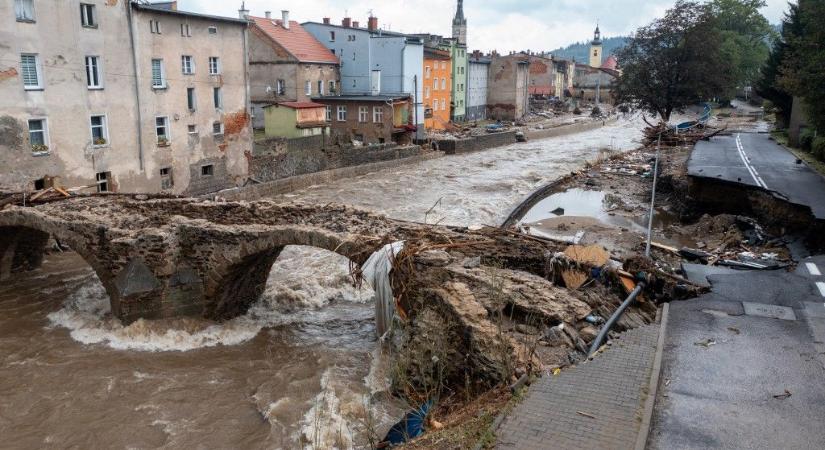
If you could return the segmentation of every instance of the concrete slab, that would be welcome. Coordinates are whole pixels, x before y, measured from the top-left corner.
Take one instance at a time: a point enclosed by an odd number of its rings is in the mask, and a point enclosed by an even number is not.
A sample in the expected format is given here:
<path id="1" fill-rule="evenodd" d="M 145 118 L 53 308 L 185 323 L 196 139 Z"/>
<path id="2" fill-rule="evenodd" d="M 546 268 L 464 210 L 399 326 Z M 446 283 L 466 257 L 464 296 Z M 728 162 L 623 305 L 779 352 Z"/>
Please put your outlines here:
<path id="1" fill-rule="evenodd" d="M 788 307 L 747 302 L 743 302 L 743 307 L 746 315 L 758 317 L 778 319 L 783 320 L 796 321 L 797 319 L 793 309 Z"/>

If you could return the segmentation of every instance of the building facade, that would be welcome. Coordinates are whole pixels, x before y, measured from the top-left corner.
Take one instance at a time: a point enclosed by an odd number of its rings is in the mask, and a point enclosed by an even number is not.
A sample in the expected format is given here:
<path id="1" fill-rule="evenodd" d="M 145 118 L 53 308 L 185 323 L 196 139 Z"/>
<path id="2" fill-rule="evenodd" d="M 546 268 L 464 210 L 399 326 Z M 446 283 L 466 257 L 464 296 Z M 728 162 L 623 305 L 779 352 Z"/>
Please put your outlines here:
<path id="1" fill-rule="evenodd" d="M 153 5 L 102 0 L 48 2 L 43 0 L 13 0 L 0 3 L 0 41 L 9 44 L 0 47 L 0 98 L 5 99 L 0 118 L 0 164 L 11 169 L 0 172 L 0 189 L 29 190 L 44 187 L 42 180 L 57 177 L 60 185 L 81 191 L 168 192 L 195 195 L 241 184 L 247 177 L 245 150 L 251 146 L 248 106 L 246 65 L 246 21 L 177 11 L 175 2 Z"/>
<path id="2" fill-rule="evenodd" d="M 427 130 L 445 130 L 450 123 L 452 74 L 452 63 L 449 52 L 430 47 L 425 47 L 424 60 L 423 98 L 425 115 L 425 126 Z"/>
<path id="3" fill-rule="evenodd" d="M 594 34 L 594 38 L 591 43 L 590 54 L 590 67 L 596 68 L 600 68 L 602 66 L 603 52 L 603 44 L 601 38 L 601 33 L 599 28 L 597 24 Z"/>
<path id="4" fill-rule="evenodd" d="M 409 95 L 377 95 L 348 95 L 317 97 L 312 100 L 326 106 L 326 118 L 330 128 L 331 141 L 336 144 L 348 144 L 352 142 L 358 142 L 364 144 L 380 144 L 389 143 L 406 144 L 411 142 L 414 128 L 412 115 L 413 106 Z"/>
<path id="5" fill-rule="evenodd" d="M 250 84 L 254 128 L 263 128 L 265 123 L 263 108 L 268 105 L 286 102 L 309 102 L 313 96 L 332 95 L 339 93 L 340 74 L 338 68 L 338 58 L 297 22 L 289 20 L 289 11 L 282 11 L 281 19 L 273 19 L 268 11 L 264 17 L 250 16 L 249 60 Z"/>
<path id="6" fill-rule="evenodd" d="M 283 102 L 264 106 L 265 126 L 265 133 L 267 137 L 274 137 L 297 138 L 328 134 L 328 123 L 326 119 L 326 106 L 320 103 L 308 102 Z"/>
<path id="7" fill-rule="evenodd" d="M 472 121 L 483 120 L 487 118 L 487 105 L 488 79 L 491 62 L 489 58 L 480 54 L 480 52 L 475 52 L 468 58 L 467 101 L 467 110 L 466 119 Z"/>
<path id="8" fill-rule="evenodd" d="M 459 44 L 456 39 L 445 39 L 440 46 L 441 49 L 449 52 L 451 57 L 452 65 L 452 104 L 451 119 L 455 122 L 464 122 L 466 119 L 467 97 L 467 72 L 468 64 L 467 47 L 463 44 Z"/>
<path id="9" fill-rule="evenodd" d="M 576 64 L 576 76 L 574 82 L 573 92 L 576 98 L 587 102 L 615 104 L 615 83 L 620 75 L 620 71 L 606 68 L 594 68 L 586 65 Z"/>
<path id="10" fill-rule="evenodd" d="M 411 117 L 418 130 L 416 138 L 424 138 L 424 110 L 422 98 L 423 87 L 424 47 L 422 40 L 418 37 L 379 29 L 377 17 L 369 17 L 366 29 L 350 18 L 344 18 L 340 25 L 335 25 L 326 17 L 322 23 L 312 22 L 302 23 L 304 28 L 339 58 L 340 63 L 341 95 L 360 96 L 364 95 L 400 97 L 405 95 L 409 97 L 415 106 Z"/>
<path id="11" fill-rule="evenodd" d="M 522 54 L 515 54 L 503 56 L 493 52 L 492 56 L 488 81 L 488 110 L 490 118 L 496 120 L 520 120 L 529 110 L 529 60 Z"/>

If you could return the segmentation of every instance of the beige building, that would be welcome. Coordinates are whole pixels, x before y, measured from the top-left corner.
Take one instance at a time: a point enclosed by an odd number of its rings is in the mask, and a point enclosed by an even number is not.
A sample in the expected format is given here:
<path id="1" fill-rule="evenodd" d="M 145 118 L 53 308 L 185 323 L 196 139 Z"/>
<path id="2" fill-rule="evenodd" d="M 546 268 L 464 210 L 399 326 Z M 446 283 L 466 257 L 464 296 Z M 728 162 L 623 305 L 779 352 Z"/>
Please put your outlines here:
<path id="1" fill-rule="evenodd" d="M 530 76 L 529 72 L 530 64 L 529 57 L 523 54 L 513 54 L 502 57 L 494 51 L 491 56 L 491 63 L 488 82 L 488 106 L 490 119 L 499 120 L 521 120 L 529 111 L 529 82 Z"/>
<path id="2" fill-rule="evenodd" d="M 4 0 L 0 5 L 0 83 L 0 168 L 0 190 L 21 190 L 41 189 L 51 177 L 58 177 L 60 185 L 70 188 L 88 186 L 80 191 L 160 192 L 199 194 L 242 183 L 247 173 L 245 152 L 251 145 L 245 59 L 246 21 L 180 12 L 174 2 L 150 5 L 108 0 Z"/>

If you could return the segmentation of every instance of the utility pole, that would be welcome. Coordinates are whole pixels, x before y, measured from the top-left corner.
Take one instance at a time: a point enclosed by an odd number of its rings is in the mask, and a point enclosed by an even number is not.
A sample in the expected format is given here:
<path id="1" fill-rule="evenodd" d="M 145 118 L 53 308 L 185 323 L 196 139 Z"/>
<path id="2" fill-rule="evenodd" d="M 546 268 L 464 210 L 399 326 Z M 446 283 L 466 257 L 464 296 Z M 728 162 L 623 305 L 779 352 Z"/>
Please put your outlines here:
<path id="1" fill-rule="evenodd" d="M 414 75 L 413 79 L 414 85 L 414 94 L 413 92 L 414 100 L 414 114 L 416 130 L 416 140 L 421 139 L 419 127 L 418 110 L 419 106 L 418 99 L 418 84 L 417 75 Z"/>

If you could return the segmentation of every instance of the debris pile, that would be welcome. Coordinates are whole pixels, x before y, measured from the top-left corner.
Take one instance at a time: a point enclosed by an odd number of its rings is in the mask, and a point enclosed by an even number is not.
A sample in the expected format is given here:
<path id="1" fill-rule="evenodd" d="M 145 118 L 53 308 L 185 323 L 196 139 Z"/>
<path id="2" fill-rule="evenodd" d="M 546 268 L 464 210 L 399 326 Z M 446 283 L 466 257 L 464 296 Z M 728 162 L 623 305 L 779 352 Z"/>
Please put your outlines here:
<path id="1" fill-rule="evenodd" d="M 653 125 L 643 118 L 647 126 L 644 130 L 644 136 L 643 143 L 646 145 L 653 145 L 657 143 L 660 135 L 662 145 L 670 147 L 694 144 L 700 140 L 706 140 L 726 130 L 726 128 L 717 129 L 702 123 L 697 123 L 693 126 L 687 129 L 679 129 L 664 122 Z"/>

